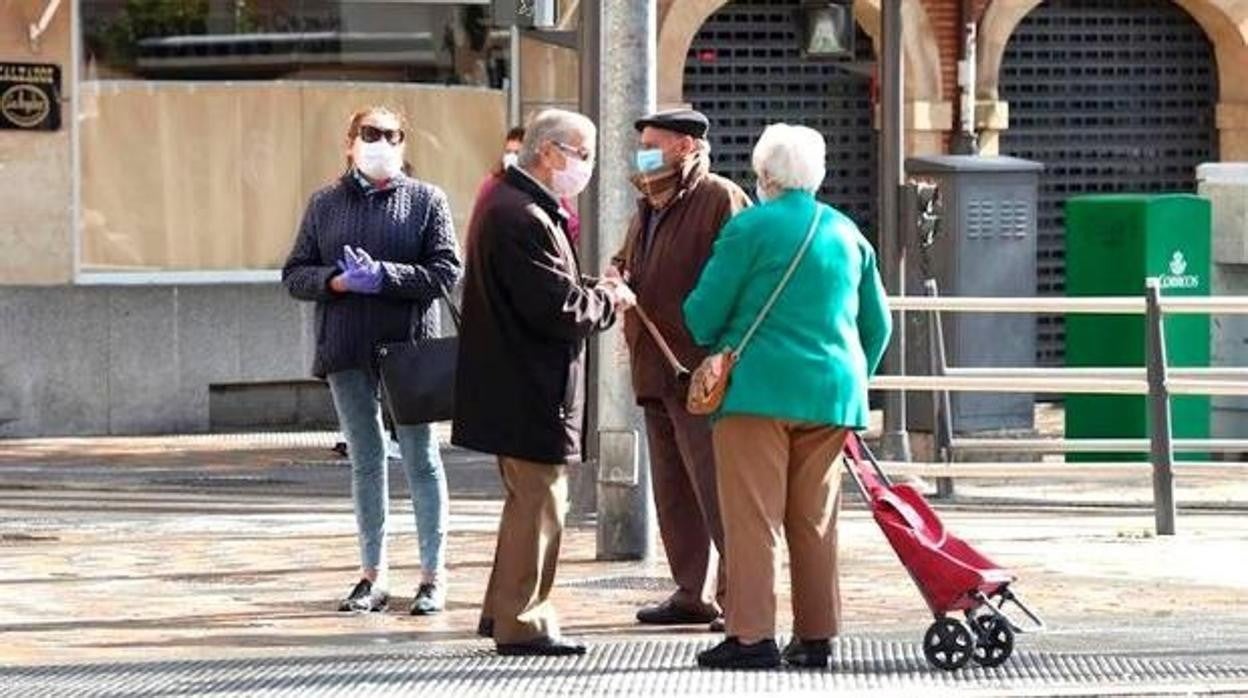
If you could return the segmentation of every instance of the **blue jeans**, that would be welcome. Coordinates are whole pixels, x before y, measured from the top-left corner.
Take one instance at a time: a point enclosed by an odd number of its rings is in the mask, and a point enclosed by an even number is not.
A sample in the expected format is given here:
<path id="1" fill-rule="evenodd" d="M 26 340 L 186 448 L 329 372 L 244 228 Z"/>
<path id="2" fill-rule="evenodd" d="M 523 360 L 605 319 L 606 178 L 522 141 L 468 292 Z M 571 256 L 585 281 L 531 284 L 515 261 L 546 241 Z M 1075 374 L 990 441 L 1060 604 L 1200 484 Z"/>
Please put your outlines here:
<path id="1" fill-rule="evenodd" d="M 383 573 L 387 568 L 386 545 L 386 526 L 389 500 L 386 449 L 387 437 L 384 432 L 377 382 L 361 369 L 331 373 L 328 378 L 339 422 L 347 443 L 352 467 L 352 491 L 363 568 Z M 396 431 L 413 503 L 424 583 L 445 577 L 445 544 L 448 525 L 448 489 L 438 446 L 433 437 L 431 425 L 398 426 Z"/>

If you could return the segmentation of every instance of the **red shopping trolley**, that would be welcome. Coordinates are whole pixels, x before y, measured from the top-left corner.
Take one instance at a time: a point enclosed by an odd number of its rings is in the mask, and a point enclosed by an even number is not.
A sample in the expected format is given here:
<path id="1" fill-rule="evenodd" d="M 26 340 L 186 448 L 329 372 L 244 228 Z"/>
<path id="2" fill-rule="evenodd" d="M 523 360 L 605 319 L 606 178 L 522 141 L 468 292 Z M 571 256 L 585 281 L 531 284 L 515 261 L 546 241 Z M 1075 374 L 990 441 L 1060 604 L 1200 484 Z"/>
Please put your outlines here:
<path id="1" fill-rule="evenodd" d="M 848 439 L 844 451 L 844 461 L 872 512 L 874 518 L 922 594 L 935 619 L 925 634 L 923 645 L 925 657 L 933 666 L 947 670 L 962 668 L 972 660 L 984 667 L 995 667 L 1005 662 L 1013 652 L 1016 634 L 1025 632 L 1004 613 L 1005 604 L 1011 603 L 1024 613 L 1033 625 L 1032 631 L 1044 629 L 1043 621 L 1024 604 L 1009 587 L 1016 579 L 1015 575 L 990 560 L 961 539 L 949 533 L 935 512 L 916 489 L 908 485 L 891 483 L 869 450 L 856 434 Z M 966 620 L 955 617 L 960 610 Z"/>

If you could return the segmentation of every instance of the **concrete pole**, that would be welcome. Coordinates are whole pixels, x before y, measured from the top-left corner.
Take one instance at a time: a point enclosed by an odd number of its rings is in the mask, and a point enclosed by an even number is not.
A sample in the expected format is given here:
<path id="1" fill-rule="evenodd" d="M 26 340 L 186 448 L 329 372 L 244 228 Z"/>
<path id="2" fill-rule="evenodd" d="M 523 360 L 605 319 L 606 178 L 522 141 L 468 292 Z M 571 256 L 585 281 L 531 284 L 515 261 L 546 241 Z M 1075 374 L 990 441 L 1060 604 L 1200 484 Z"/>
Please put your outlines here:
<path id="1" fill-rule="evenodd" d="M 902 39 L 903 34 L 901 0 L 882 0 L 883 38 L 881 42 L 882 61 L 881 78 L 882 105 L 879 224 L 884 280 L 889 294 L 904 295 L 905 265 L 904 253 L 905 247 L 901 238 L 900 202 L 905 181 L 904 160 L 904 99 Z M 888 391 L 885 397 L 883 432 L 881 447 L 882 457 L 887 460 L 909 461 L 911 456 L 906 417 L 906 394 L 900 391 Z M 900 312 L 894 323 L 893 341 L 884 359 L 884 372 L 893 375 L 905 375 L 905 314 Z"/>
<path id="2" fill-rule="evenodd" d="M 629 180 L 637 141 L 633 124 L 638 118 L 654 111 L 656 100 L 656 0 L 582 0 L 582 23 L 598 25 L 582 29 L 594 44 L 582 43 L 582 87 L 589 80 L 596 81 L 597 107 L 591 115 L 599 126 L 597 179 L 593 252 L 597 272 L 608 266 L 611 257 L 623 244 L 629 220 L 635 211 L 635 192 Z M 628 365 L 618 357 L 626 355 L 620 325 L 593 342 L 593 366 L 597 378 L 596 411 L 598 442 L 597 558 L 601 560 L 651 559 L 655 552 L 655 513 L 650 491 L 649 465 L 642 412 L 636 405 Z"/>

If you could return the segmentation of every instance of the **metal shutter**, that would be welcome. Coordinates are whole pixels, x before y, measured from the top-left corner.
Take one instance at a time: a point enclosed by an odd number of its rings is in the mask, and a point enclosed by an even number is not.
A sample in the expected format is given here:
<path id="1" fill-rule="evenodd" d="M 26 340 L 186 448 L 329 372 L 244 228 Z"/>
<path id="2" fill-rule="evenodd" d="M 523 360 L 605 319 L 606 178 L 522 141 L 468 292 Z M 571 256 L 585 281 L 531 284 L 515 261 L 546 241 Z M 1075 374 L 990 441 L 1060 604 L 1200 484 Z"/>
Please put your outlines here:
<path id="1" fill-rule="evenodd" d="M 801 3 L 790 0 L 730 2 L 712 15 L 696 35 L 689 52 L 684 75 L 684 98 L 710 118 L 714 169 L 752 191 L 755 180 L 750 160 L 753 146 L 766 125 L 780 121 L 813 127 L 824 134 L 828 147 L 828 174 L 819 196 L 852 217 L 868 237 L 875 240 L 877 135 L 872 122 L 871 81 L 867 75 L 848 72 L 845 65 L 823 60 L 806 60 L 800 55 L 795 13 Z M 873 60 L 872 40 L 859 28 L 855 45 L 859 66 Z"/>
<path id="2" fill-rule="evenodd" d="M 1047 169 L 1041 176 L 1038 229 L 1038 295 L 1061 295 L 1064 291 L 1064 202 L 1071 196 L 1085 193 L 1194 191 L 1196 165 L 1216 159 L 1216 125 L 1217 75 L 1212 46 L 1197 23 L 1169 0 L 1046 0 L 1025 18 L 1008 42 L 1002 66 L 1000 97 L 1010 105 L 1010 128 L 1002 133 L 1000 152 L 1045 163 Z M 1037 361 L 1044 366 L 1063 362 L 1064 332 L 1060 316 L 1038 318 Z"/>

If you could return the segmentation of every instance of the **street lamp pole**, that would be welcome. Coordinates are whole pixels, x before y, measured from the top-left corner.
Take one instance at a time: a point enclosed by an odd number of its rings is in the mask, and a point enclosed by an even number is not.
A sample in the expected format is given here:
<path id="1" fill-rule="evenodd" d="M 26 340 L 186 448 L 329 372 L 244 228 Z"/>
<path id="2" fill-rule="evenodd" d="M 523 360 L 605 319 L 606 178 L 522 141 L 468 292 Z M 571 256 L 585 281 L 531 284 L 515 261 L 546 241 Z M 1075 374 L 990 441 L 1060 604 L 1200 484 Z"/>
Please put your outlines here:
<path id="1" fill-rule="evenodd" d="M 886 286 L 890 294 L 900 296 L 905 294 L 905 246 L 901 233 L 900 203 L 905 182 L 904 157 L 904 89 L 902 0 L 882 0 L 881 80 L 882 106 L 881 113 L 879 238 Z M 890 391 L 885 394 L 883 433 L 881 447 L 882 454 L 886 459 L 909 461 L 911 456 L 906 414 L 906 394 L 900 391 Z M 905 318 L 903 313 L 896 318 L 892 344 L 884 359 L 884 372 L 896 375 L 905 375 Z"/>
<path id="2" fill-rule="evenodd" d="M 587 196 L 583 197 L 582 221 L 591 220 L 590 228 L 581 230 L 592 237 L 586 256 L 596 261 L 595 272 L 605 269 L 614 253 L 622 247 L 628 223 L 636 208 L 630 177 L 636 141 L 633 122 L 656 109 L 656 0 L 581 0 L 581 108 L 599 126 L 597 176 Z M 597 558 L 601 560 L 651 559 L 655 552 L 655 513 L 650 491 L 650 474 L 643 415 L 633 396 L 629 366 L 618 358 L 624 354 L 622 330 L 618 327 L 597 337 L 592 344 L 595 408 L 592 412 L 597 434 Z"/>

